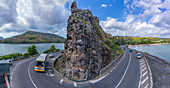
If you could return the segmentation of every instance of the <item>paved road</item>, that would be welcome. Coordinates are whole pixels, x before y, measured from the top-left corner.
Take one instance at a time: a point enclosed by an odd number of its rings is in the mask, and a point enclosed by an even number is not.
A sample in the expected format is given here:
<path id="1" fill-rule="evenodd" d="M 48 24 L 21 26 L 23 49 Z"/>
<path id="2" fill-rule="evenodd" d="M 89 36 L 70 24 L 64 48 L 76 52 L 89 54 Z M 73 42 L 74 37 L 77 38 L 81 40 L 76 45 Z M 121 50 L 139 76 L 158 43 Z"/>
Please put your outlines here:
<path id="1" fill-rule="evenodd" d="M 126 51 L 125 55 L 123 57 L 121 62 L 114 69 L 110 71 L 106 77 L 100 81 L 94 84 L 91 84 L 90 87 L 95 88 L 138 88 L 139 84 L 140 76 L 140 70 L 139 61 L 140 60 L 136 59 L 136 54 L 133 52 L 129 52 L 129 50 L 128 49 L 124 50 Z"/>
<path id="2" fill-rule="evenodd" d="M 61 79 L 57 79 L 54 75 L 51 69 L 50 63 L 51 64 L 49 59 L 55 59 L 53 58 L 47 58 L 47 65 L 46 69 L 47 69 L 45 73 L 37 72 L 34 71 L 34 62 L 37 57 L 32 57 L 34 58 L 31 58 L 24 60 L 14 62 L 12 66 L 10 68 L 11 75 L 11 79 L 10 79 L 11 81 L 10 86 L 11 84 L 11 88 L 67 88 L 71 85 L 61 85 L 59 84 L 60 80 Z M 62 53 L 55 53 L 54 55 L 55 57 L 61 54 Z M 73 85 L 70 87 L 74 87 Z"/>
<path id="3" fill-rule="evenodd" d="M 103 77 L 103 79 L 97 82 L 93 83 L 88 83 L 87 85 L 83 85 L 84 87 L 85 88 L 145 88 L 145 87 L 147 88 L 147 79 L 140 77 L 146 72 L 140 72 L 146 70 L 145 66 L 142 65 L 144 65 L 144 61 L 136 59 L 136 54 L 133 52 L 129 52 L 128 48 L 124 51 L 126 52 L 119 64 L 114 68 L 107 73 L 107 75 Z M 24 60 L 14 62 L 12 66 L 11 67 L 11 87 L 14 88 L 73 88 L 76 86 L 80 87 L 79 86 L 79 84 L 76 84 L 76 85 L 73 83 L 69 84 L 63 81 L 62 79 L 58 78 L 55 77 L 51 69 L 50 62 L 51 57 L 47 59 L 47 69 L 45 73 L 35 72 L 34 69 L 34 62 L 37 57 L 33 57 L 35 58 L 32 58 Z M 58 55 L 62 53 L 57 53 L 56 52 L 55 57 L 58 56 Z M 144 82 L 143 83 L 143 84 L 140 83 Z M 142 85 L 145 84 L 144 86 Z"/>

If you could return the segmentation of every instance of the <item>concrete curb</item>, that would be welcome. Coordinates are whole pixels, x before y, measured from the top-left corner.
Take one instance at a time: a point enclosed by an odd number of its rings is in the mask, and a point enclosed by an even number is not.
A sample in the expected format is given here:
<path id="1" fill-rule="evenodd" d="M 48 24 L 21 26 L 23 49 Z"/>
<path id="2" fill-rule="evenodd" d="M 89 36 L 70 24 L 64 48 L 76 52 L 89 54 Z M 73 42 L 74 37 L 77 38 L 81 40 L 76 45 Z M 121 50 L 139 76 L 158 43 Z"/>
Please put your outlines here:
<path id="1" fill-rule="evenodd" d="M 150 79 L 150 85 L 149 83 L 150 87 L 151 88 L 153 88 L 153 83 L 152 72 L 148 62 L 144 56 L 144 62 L 145 60 L 149 73 L 149 79 L 150 77 L 149 81 Z"/>
<path id="2" fill-rule="evenodd" d="M 59 57 L 63 54 L 61 54 L 57 57 L 56 58 L 54 61 L 53 63 L 52 61 L 52 70 L 53 70 L 55 75 L 61 78 L 62 77 L 64 76 L 56 70 L 54 66 L 56 61 L 58 58 Z"/>
<path id="3" fill-rule="evenodd" d="M 116 66 L 116 63 L 121 60 L 121 59 L 125 52 L 123 51 L 121 55 L 120 55 L 113 61 L 108 65 L 102 69 L 101 70 L 99 74 L 102 74 L 109 70 L 111 67 Z"/>
<path id="4" fill-rule="evenodd" d="M 113 61 L 108 65 L 104 68 L 103 67 L 104 71 L 101 72 L 101 70 L 99 74 L 101 75 L 108 71 L 111 67 L 117 66 L 117 62 L 119 62 L 124 54 L 125 54 L 125 51 L 124 51 L 120 54 L 122 55 L 120 55 L 116 58 L 117 59 Z M 56 70 L 54 66 L 57 59 L 57 58 L 61 56 L 63 54 L 59 55 L 56 59 L 56 61 L 55 59 L 53 63 L 52 61 L 52 70 L 53 70 L 55 75 L 63 79 L 63 78 L 68 80 L 73 81 L 67 78 L 62 76 L 64 75 L 61 74 L 61 73 Z M 93 80 L 97 80 L 94 78 L 93 79 L 82 82 L 84 83 L 89 83 L 89 81 Z M 101 78 L 96 78 L 99 79 Z M 80 83 L 81 83 L 81 82 L 77 82 Z M 74 80 L 73 82 L 75 82 Z"/>

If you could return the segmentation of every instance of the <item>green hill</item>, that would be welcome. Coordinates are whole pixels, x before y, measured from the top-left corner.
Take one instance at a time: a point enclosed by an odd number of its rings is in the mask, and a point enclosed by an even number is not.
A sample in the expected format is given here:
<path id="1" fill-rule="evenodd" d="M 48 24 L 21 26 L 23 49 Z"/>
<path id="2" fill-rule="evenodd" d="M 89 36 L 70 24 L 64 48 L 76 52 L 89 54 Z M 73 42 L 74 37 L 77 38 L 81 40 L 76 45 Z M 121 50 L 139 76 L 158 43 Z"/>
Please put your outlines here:
<path id="1" fill-rule="evenodd" d="M 2 43 L 63 43 L 65 40 L 65 38 L 54 34 L 45 33 L 30 31 L 28 31 L 24 33 L 23 34 L 8 38 L 1 40 L 0 41 Z"/>

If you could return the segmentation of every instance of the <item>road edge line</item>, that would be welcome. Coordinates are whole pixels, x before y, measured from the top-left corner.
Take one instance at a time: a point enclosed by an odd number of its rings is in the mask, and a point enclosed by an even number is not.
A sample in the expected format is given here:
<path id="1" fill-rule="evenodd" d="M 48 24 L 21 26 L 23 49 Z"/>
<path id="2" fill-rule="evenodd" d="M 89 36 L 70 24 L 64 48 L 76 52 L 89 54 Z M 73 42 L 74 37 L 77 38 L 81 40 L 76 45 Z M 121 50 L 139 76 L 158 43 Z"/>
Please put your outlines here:
<path id="1" fill-rule="evenodd" d="M 129 67 L 131 60 L 131 52 L 130 54 L 130 58 L 126 69 L 121 79 L 115 88 L 119 88 L 118 87 L 123 80 Z"/>
<path id="2" fill-rule="evenodd" d="M 142 69 L 140 64 L 142 63 L 139 61 L 143 61 L 141 60 L 137 61 L 139 62 L 140 70 L 140 78 L 138 88 L 140 88 L 141 84 L 142 73 Z"/>
<path id="3" fill-rule="evenodd" d="M 33 81 L 30 74 L 30 68 L 31 64 L 35 61 L 32 61 L 29 65 L 28 70 L 28 74 L 31 81 L 35 88 L 37 88 L 37 87 Z"/>

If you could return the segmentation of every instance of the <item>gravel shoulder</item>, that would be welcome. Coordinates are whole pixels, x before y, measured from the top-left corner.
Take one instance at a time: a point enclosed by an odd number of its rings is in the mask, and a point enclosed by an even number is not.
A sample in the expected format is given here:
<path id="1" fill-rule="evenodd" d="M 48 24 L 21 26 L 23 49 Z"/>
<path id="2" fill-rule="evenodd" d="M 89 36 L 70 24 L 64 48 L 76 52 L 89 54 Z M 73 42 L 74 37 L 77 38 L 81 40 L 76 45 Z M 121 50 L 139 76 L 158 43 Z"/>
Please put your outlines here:
<path id="1" fill-rule="evenodd" d="M 169 63 L 166 61 L 157 57 L 150 55 L 145 55 L 146 58 L 150 66 L 152 72 L 153 78 L 153 88 L 170 88 L 170 63 Z"/>

